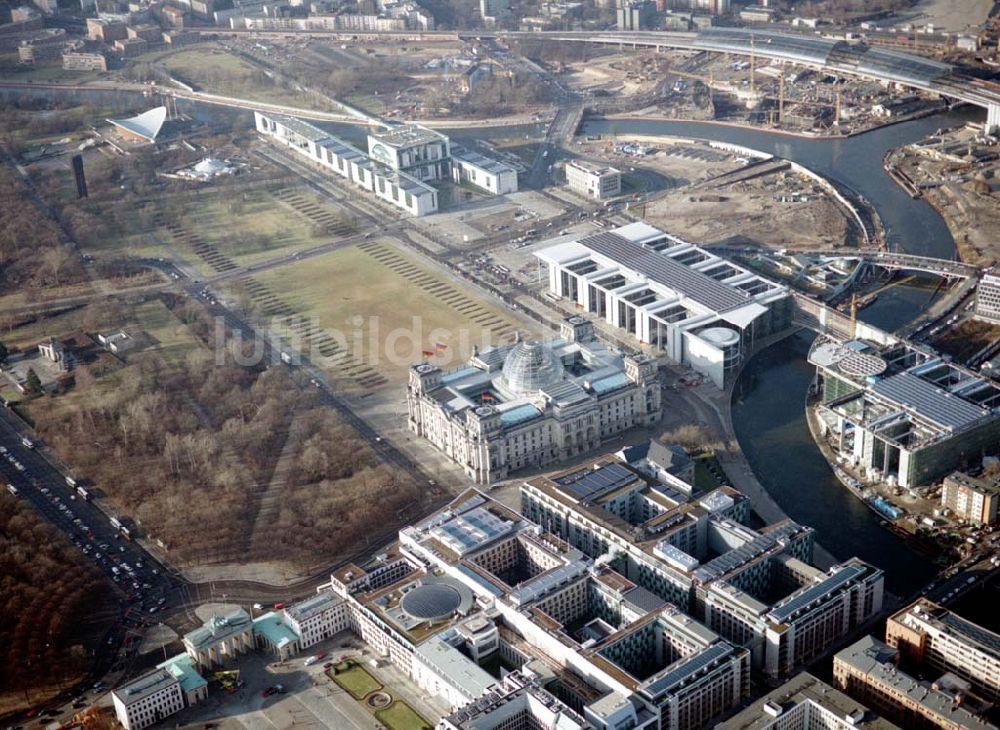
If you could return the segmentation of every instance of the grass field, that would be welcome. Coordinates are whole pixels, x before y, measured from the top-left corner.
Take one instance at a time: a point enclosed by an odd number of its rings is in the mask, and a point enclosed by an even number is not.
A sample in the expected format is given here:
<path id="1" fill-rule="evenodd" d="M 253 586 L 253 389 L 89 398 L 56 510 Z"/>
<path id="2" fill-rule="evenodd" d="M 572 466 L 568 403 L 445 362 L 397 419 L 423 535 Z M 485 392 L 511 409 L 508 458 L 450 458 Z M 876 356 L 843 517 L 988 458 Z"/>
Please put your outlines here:
<path id="1" fill-rule="evenodd" d="M 224 270 L 229 265 L 244 266 L 289 254 L 298 250 L 353 234 L 356 227 L 341 211 L 322 201 L 305 188 L 292 187 L 275 192 L 261 189 L 237 190 L 232 193 L 215 190 L 200 191 L 197 195 L 165 200 L 149 210 L 154 214 L 149 230 L 139 230 L 122 237 L 109 239 L 100 245 L 86 247 L 92 253 L 108 252 L 125 253 L 138 257 L 179 257 L 201 274 L 208 275 Z M 173 207 L 183 207 L 183 215 L 175 215 Z"/>
<path id="2" fill-rule="evenodd" d="M 447 369 L 467 360 L 474 345 L 481 347 L 512 339 L 518 322 L 497 305 L 481 298 L 387 241 L 368 241 L 363 244 L 283 267 L 255 277 L 257 313 L 276 332 L 332 372 L 365 378 L 366 369 L 397 383 L 405 381 L 409 366 L 433 353 L 429 358 Z M 319 345 L 323 335 L 337 343 L 337 347 Z M 306 325 L 290 317 L 305 318 Z"/>
<path id="3" fill-rule="evenodd" d="M 362 700 L 372 692 L 382 689 L 382 685 L 366 670 L 359 665 L 351 663 L 348 669 L 330 675 L 336 683 L 353 696 L 357 700 Z"/>
<path id="4" fill-rule="evenodd" d="M 378 710 L 374 713 L 377 719 L 390 730 L 431 730 L 432 726 L 428 723 L 407 704 L 401 700 L 397 700 L 386 709 Z"/>
<path id="5" fill-rule="evenodd" d="M 199 44 L 197 48 L 150 57 L 142 57 L 136 60 L 153 62 L 170 74 L 202 91 L 266 102 L 306 107 L 315 106 L 311 95 L 296 92 L 281 85 L 251 63 L 216 46 Z"/>

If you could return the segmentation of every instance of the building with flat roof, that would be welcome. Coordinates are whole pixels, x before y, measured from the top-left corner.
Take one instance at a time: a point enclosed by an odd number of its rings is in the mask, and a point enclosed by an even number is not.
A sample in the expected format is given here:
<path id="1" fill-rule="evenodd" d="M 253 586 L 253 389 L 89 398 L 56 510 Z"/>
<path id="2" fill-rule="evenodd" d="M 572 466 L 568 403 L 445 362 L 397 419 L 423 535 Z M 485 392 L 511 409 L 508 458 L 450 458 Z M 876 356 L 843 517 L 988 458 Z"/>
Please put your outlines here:
<path id="1" fill-rule="evenodd" d="M 1000 386 L 976 372 L 949 361 L 934 352 L 903 341 L 885 345 L 857 339 L 845 341 L 829 336 L 818 336 L 809 350 L 808 360 L 817 370 L 821 399 L 817 407 L 821 432 L 836 452 L 874 478 L 908 487 L 929 484 L 995 450 L 1000 439 Z"/>
<path id="2" fill-rule="evenodd" d="M 565 337 L 547 342 L 525 341 L 477 351 L 463 367 L 448 373 L 427 362 L 411 366 L 407 395 L 409 430 L 426 439 L 465 470 L 468 477 L 481 484 L 504 479 L 515 470 L 546 466 L 592 449 L 634 427 L 647 426 L 658 421 L 661 414 L 661 390 L 655 362 L 643 356 L 623 356 L 594 339 L 589 322 L 574 316 L 564 326 Z"/>
<path id="3" fill-rule="evenodd" d="M 812 730 L 819 728 L 826 730 L 899 730 L 898 726 L 875 714 L 866 706 L 808 673 L 802 672 L 760 698 L 745 709 L 716 726 L 717 730 Z"/>
<path id="4" fill-rule="evenodd" d="M 451 167 L 453 180 L 456 184 L 467 183 L 494 195 L 504 195 L 518 191 L 518 174 L 514 167 L 460 146 L 452 146 L 451 151 Z"/>
<path id="5" fill-rule="evenodd" d="M 793 305 L 786 287 L 769 281 L 740 266 L 640 221 L 621 227 L 539 249 L 533 254 L 548 267 L 549 291 L 576 304 L 579 309 L 616 327 L 678 363 L 689 365 L 721 388 L 732 378 L 756 340 L 789 327 Z"/>
<path id="6" fill-rule="evenodd" d="M 697 495 L 654 480 L 607 456 L 593 462 L 525 482 L 521 489 L 521 512 L 594 559 L 614 554 L 614 567 L 621 575 L 660 598 L 680 606 L 731 643 L 749 649 L 752 664 L 771 678 L 785 676 L 830 648 L 832 643 L 882 610 L 883 572 L 855 558 L 824 571 L 810 565 L 814 532 L 789 520 L 756 531 L 742 524 L 749 508 L 743 495 L 728 487 Z"/>
<path id="7" fill-rule="evenodd" d="M 106 44 L 110 44 L 117 40 L 124 40 L 127 36 L 127 26 L 125 22 L 121 20 L 115 20 L 96 18 L 86 18 L 87 35 L 90 39 L 101 41 Z"/>
<path id="8" fill-rule="evenodd" d="M 342 177 L 379 198 L 415 216 L 428 215 L 438 210 L 438 194 L 436 189 L 402 169 L 386 165 L 382 157 L 374 158 L 341 139 L 328 133 L 312 124 L 293 117 L 255 112 L 256 130 L 268 138 L 288 147 L 315 164 Z M 419 173 L 429 174 L 425 168 L 435 167 L 446 163 L 439 160 L 412 168 Z M 405 156 L 406 163 L 414 162 L 410 156 Z M 386 151 L 384 157 L 388 159 L 392 156 Z"/>
<path id="9" fill-rule="evenodd" d="M 946 675 L 934 682 L 919 681 L 897 666 L 899 651 L 868 635 L 834 656 L 833 678 L 835 686 L 867 704 L 885 717 L 905 728 L 929 727 L 950 730 L 995 730 L 995 726 L 970 709 L 969 685 L 953 676 Z"/>
<path id="10" fill-rule="evenodd" d="M 329 591 L 320 591 L 316 595 L 287 607 L 283 610 L 283 621 L 299 638 L 299 648 L 305 649 L 331 637 L 348 628 L 348 613 L 344 600 L 339 596 Z"/>
<path id="11" fill-rule="evenodd" d="M 992 703 L 1000 700 L 1000 635 L 981 627 L 926 599 L 922 598 L 888 618 L 886 629 L 886 645 L 899 651 L 899 665 L 915 672 L 951 673 L 969 682 L 975 693 Z"/>
<path id="12" fill-rule="evenodd" d="M 562 730 L 584 730 L 591 727 L 585 720 L 559 700 L 519 672 L 512 672 L 488 691 L 474 701 L 440 720 L 436 730 L 531 730 L 535 728 L 550 728 Z"/>
<path id="13" fill-rule="evenodd" d="M 368 153 L 373 161 L 422 181 L 448 179 L 451 154 L 449 138 L 436 131 L 414 124 L 405 124 L 386 128 L 384 131 L 368 133 Z"/>
<path id="14" fill-rule="evenodd" d="M 112 691 L 111 695 L 117 718 L 125 730 L 139 730 L 159 722 L 184 708 L 185 702 L 180 680 L 172 673 L 165 668 L 159 667 Z"/>
<path id="15" fill-rule="evenodd" d="M 107 57 L 103 52 L 99 51 L 67 50 L 62 53 L 62 64 L 64 70 L 83 71 L 107 71 Z"/>
<path id="16" fill-rule="evenodd" d="M 997 522 L 998 505 L 1000 505 L 1000 478 L 977 478 L 962 472 L 954 472 L 944 478 L 941 496 L 941 506 L 951 511 L 956 518 L 974 525 L 992 525 Z"/>
<path id="17" fill-rule="evenodd" d="M 621 172 L 613 167 L 591 163 L 583 160 L 570 160 L 564 165 L 569 188 L 580 195 L 602 200 L 619 195 L 621 191 Z"/>
<path id="18" fill-rule="evenodd" d="M 974 313 L 976 317 L 995 323 L 1000 323 L 1000 275 L 991 273 L 982 274 L 977 287 Z"/>

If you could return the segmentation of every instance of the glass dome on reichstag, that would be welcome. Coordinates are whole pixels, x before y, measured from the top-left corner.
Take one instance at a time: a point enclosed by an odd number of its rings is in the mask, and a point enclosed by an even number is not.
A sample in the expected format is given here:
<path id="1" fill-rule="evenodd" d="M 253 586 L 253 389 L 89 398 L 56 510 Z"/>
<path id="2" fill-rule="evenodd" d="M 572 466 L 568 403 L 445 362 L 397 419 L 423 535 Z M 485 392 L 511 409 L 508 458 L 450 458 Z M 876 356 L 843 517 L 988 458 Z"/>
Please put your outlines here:
<path id="1" fill-rule="evenodd" d="M 508 389 L 519 396 L 536 392 L 544 387 L 555 384 L 564 378 L 564 368 L 562 362 L 553 352 L 549 345 L 536 341 L 523 341 L 517 343 L 506 356 L 502 369 L 504 382 Z"/>

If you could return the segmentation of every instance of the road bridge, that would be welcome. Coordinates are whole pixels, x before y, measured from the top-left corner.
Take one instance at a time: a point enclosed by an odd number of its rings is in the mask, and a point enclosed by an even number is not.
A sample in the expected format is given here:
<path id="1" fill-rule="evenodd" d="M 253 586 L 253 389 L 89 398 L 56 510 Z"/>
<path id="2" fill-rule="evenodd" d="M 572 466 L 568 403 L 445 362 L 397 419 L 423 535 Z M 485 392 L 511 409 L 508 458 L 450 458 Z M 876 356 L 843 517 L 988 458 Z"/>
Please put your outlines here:
<path id="1" fill-rule="evenodd" d="M 247 29 L 193 28 L 187 31 L 217 37 L 324 37 L 346 41 L 402 40 L 424 42 L 455 40 L 534 40 L 575 42 L 638 48 L 693 50 L 748 56 L 809 67 L 828 73 L 897 84 L 981 107 L 987 110 L 986 132 L 1000 129 L 1000 84 L 968 75 L 954 65 L 885 47 L 814 35 L 741 28 L 711 28 L 696 32 L 632 31 L 558 31 L 504 32 L 404 31 L 392 33 L 354 32 L 301 28 L 286 24 L 280 27 Z"/>
<path id="2" fill-rule="evenodd" d="M 856 259 L 887 270 L 905 270 L 933 274 L 948 279 L 967 279 L 978 277 L 980 272 L 978 267 L 958 261 L 908 254 L 879 251 L 846 251 L 842 249 L 814 250 L 801 250 L 783 249 L 782 253 L 786 255 L 804 254 L 822 257 L 829 259 Z M 717 246 L 707 245 L 706 249 L 718 254 L 733 256 L 743 256 L 770 253 L 766 250 L 752 247 Z"/>

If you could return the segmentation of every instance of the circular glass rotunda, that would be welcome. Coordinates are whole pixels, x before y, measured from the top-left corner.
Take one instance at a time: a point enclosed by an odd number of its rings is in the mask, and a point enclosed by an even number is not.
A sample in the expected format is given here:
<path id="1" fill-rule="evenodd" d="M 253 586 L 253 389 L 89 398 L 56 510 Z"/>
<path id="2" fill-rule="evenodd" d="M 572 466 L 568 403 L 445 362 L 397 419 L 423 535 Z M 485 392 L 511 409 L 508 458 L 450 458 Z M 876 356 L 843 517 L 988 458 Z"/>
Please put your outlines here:
<path id="1" fill-rule="evenodd" d="M 516 344 L 506 356 L 502 369 L 504 383 L 509 390 L 518 395 L 524 395 L 534 393 L 543 388 L 561 381 L 564 376 L 564 368 L 562 362 L 553 352 L 551 346 L 537 341 L 521 341 Z"/>

